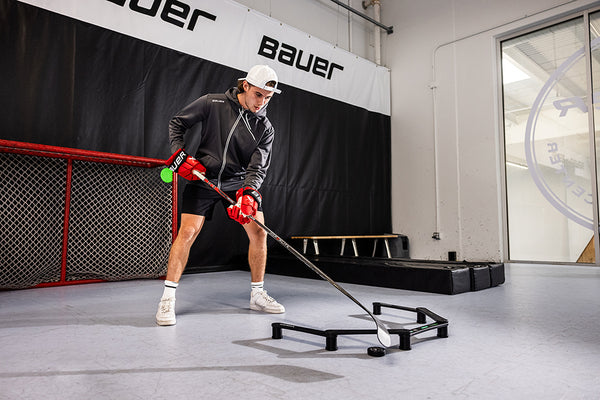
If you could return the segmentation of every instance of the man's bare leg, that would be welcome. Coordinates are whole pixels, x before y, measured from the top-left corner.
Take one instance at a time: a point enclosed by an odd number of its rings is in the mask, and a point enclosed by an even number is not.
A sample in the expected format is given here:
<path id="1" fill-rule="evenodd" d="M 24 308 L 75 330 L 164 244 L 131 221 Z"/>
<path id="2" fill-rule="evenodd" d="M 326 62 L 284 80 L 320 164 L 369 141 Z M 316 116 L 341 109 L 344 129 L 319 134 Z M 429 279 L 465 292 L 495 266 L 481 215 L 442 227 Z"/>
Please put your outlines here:
<path id="1" fill-rule="evenodd" d="M 248 261 L 251 273 L 251 286 L 252 290 L 251 294 L 250 309 L 261 311 L 272 313 L 281 313 L 285 312 L 285 308 L 271 297 L 263 289 L 267 257 L 267 233 L 259 226 L 255 222 L 251 222 L 243 225 L 249 238 Z M 258 211 L 255 217 L 259 222 L 264 223 L 264 214 Z"/>
<path id="2" fill-rule="evenodd" d="M 182 275 L 188 260 L 191 247 L 202 228 L 205 217 L 196 215 L 183 213 L 181 216 L 181 222 L 178 234 L 170 250 L 164 291 L 158 309 L 156 316 L 157 324 L 165 326 L 176 324 L 175 311 L 175 290 Z"/>
<path id="3" fill-rule="evenodd" d="M 260 282 L 264 281 L 264 276 L 266 268 L 267 252 L 267 233 L 253 221 L 243 226 L 249 238 L 248 260 L 251 272 L 251 282 Z M 258 211 L 255 217 L 259 222 L 264 223 L 264 214 Z"/>
<path id="4" fill-rule="evenodd" d="M 174 282 L 178 282 L 184 270 L 188 260 L 191 247 L 193 244 L 202 228 L 205 218 L 206 217 L 190 214 L 185 214 L 181 214 L 181 222 L 178 234 L 170 250 L 166 280 Z"/>

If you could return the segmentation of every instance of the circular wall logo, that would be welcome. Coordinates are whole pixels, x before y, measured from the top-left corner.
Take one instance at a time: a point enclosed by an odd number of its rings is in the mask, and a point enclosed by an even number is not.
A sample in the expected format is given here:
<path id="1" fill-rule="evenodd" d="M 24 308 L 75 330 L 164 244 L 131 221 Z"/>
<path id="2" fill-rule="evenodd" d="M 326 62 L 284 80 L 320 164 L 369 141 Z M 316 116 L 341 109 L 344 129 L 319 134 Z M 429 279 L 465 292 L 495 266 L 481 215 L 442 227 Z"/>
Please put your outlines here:
<path id="1" fill-rule="evenodd" d="M 578 112 L 587 114 L 588 108 L 584 98 L 576 96 L 557 100 L 550 100 L 551 95 L 559 92 L 558 87 L 561 81 L 566 78 L 567 72 L 580 62 L 585 63 L 584 48 L 581 48 L 562 63 L 547 80 L 534 101 L 526 126 L 525 141 L 525 154 L 528 167 L 532 177 L 538 188 L 547 200 L 560 212 L 572 221 L 590 229 L 594 230 L 592 203 L 591 184 L 585 172 L 586 161 L 579 161 L 579 165 L 574 165 L 571 159 L 569 163 L 565 157 L 565 152 L 572 151 L 572 146 L 567 150 L 566 138 L 545 139 L 536 141 L 536 130 L 540 130 L 539 125 L 542 109 L 550 103 L 558 114 L 558 118 L 564 117 L 570 112 Z M 589 145 L 585 147 L 586 154 L 579 154 L 578 160 L 589 160 Z M 600 45 L 600 37 L 591 42 L 592 51 Z"/>

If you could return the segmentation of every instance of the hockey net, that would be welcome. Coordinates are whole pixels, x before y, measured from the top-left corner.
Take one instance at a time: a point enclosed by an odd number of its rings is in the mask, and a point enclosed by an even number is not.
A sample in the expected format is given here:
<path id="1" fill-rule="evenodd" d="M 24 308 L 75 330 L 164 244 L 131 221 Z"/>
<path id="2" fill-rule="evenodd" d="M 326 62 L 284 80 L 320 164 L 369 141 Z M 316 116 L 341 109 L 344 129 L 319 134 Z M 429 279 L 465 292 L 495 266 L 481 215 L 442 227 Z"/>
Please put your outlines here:
<path id="1" fill-rule="evenodd" d="M 2 237 L 0 244 L 0 289 L 14 289 L 88 282 L 160 277 L 165 275 L 170 247 L 176 230 L 176 180 L 170 185 L 160 181 L 160 171 L 164 165 L 162 160 L 102 153 L 0 140 L 0 230 Z"/>

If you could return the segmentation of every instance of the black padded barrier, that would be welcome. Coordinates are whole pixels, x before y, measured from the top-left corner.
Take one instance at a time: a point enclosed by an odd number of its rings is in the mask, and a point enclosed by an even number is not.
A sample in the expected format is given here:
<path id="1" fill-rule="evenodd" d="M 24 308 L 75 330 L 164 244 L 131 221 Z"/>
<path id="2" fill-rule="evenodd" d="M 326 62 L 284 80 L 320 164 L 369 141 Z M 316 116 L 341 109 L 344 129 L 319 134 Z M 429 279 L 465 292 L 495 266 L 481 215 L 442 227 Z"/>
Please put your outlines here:
<path id="1" fill-rule="evenodd" d="M 494 287 L 504 283 L 504 264 L 498 263 L 479 263 L 392 259 L 377 257 L 309 256 L 309 260 L 335 281 L 341 282 L 419 291 L 452 295 Z M 320 279 L 315 273 L 310 270 L 300 261 L 292 256 L 278 252 L 268 256 L 267 272 L 276 274 L 299 277 Z"/>

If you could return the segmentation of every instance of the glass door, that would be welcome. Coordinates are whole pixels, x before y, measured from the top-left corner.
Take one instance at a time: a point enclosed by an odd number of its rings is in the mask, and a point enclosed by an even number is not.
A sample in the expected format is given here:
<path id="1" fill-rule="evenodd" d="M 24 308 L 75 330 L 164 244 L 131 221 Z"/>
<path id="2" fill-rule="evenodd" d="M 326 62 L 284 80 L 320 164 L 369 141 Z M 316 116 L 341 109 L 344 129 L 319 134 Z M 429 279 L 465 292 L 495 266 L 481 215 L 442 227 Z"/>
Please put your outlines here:
<path id="1" fill-rule="evenodd" d="M 509 259 L 515 261 L 568 262 L 595 263 L 594 230 L 597 225 L 596 164 L 595 140 L 591 134 L 594 119 L 589 112 L 591 85 L 590 71 L 600 71 L 600 48 L 596 50 L 600 25 L 600 16 L 590 18 L 589 30 L 586 15 L 510 39 L 501 42 L 503 108 L 504 114 L 506 199 Z M 591 64 L 588 51 L 591 47 L 593 56 Z"/>

